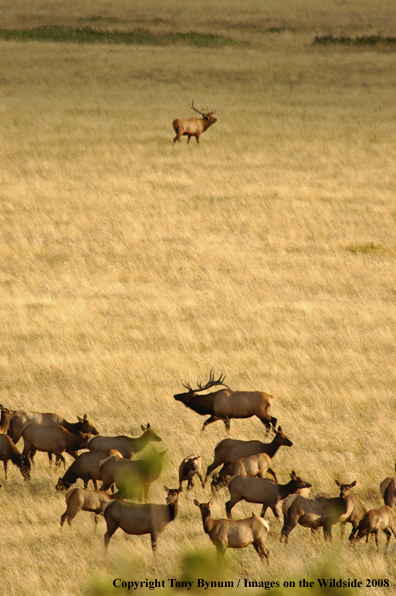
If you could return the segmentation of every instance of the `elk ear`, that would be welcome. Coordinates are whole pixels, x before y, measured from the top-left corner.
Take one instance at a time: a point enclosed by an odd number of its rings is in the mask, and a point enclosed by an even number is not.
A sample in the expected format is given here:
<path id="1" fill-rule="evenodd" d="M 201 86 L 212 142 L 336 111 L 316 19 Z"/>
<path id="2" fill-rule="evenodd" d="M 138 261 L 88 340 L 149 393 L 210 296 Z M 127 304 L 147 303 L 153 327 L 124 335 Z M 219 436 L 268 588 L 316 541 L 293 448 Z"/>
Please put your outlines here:
<path id="1" fill-rule="evenodd" d="M 150 429 L 150 423 L 147 423 L 147 429 Z"/>
<path id="2" fill-rule="evenodd" d="M 197 499 L 194 499 L 194 504 L 199 507 L 200 507 L 200 504 Z"/>
<path id="3" fill-rule="evenodd" d="M 84 420 L 88 420 L 87 414 L 84 414 L 83 420 L 84 418 Z"/>
<path id="4" fill-rule="evenodd" d="M 214 498 L 213 498 L 209 501 L 208 506 L 210 507 L 213 502 Z"/>
<path id="5" fill-rule="evenodd" d="M 146 430 L 146 428 L 142 425 L 141 424 L 141 429 L 144 433 Z"/>
<path id="6" fill-rule="evenodd" d="M 356 486 L 357 482 L 356 480 L 354 481 L 350 484 L 350 487 L 352 487 Z"/>
<path id="7" fill-rule="evenodd" d="M 277 431 L 278 433 L 283 431 L 282 430 L 282 429 L 280 425 L 279 424 Z"/>
<path id="8" fill-rule="evenodd" d="M 78 416 L 77 415 L 78 421 L 82 423 L 83 421 L 83 419 Z"/>
<path id="9" fill-rule="evenodd" d="M 163 485 L 164 490 L 167 492 L 169 492 L 170 489 L 165 485 Z"/>
<path id="10" fill-rule="evenodd" d="M 297 477 L 295 471 L 293 470 L 291 474 L 290 473 L 290 477 L 293 479 L 296 479 Z"/>
<path id="11" fill-rule="evenodd" d="M 336 485 L 340 487 L 341 485 L 341 483 L 337 480 L 335 480 Z"/>

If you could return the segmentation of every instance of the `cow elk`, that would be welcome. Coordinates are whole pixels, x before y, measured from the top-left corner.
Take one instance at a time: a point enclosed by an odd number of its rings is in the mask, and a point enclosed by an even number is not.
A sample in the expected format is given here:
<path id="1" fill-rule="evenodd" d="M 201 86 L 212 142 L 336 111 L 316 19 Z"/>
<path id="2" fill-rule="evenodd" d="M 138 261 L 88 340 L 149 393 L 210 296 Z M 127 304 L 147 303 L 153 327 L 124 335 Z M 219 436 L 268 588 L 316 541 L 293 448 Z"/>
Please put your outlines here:
<path id="1" fill-rule="evenodd" d="M 220 375 L 218 379 L 214 379 L 214 370 L 212 369 L 209 376 L 209 381 L 204 385 L 199 383 L 197 388 L 193 389 L 190 384 L 182 384 L 188 391 L 183 393 L 174 395 L 174 399 L 181 402 L 187 407 L 201 415 L 210 416 L 203 424 L 202 431 L 207 425 L 222 419 L 228 431 L 230 429 L 230 421 L 232 418 L 237 419 L 249 418 L 256 415 L 268 429 L 275 428 L 277 420 L 269 414 L 270 406 L 274 397 L 266 393 L 258 391 L 234 391 L 224 383 L 225 374 Z M 215 386 L 222 386 L 223 388 L 211 393 L 202 395 L 201 392 Z"/>
<path id="2" fill-rule="evenodd" d="M 65 498 L 67 508 L 65 512 L 61 517 L 60 526 L 62 527 L 66 520 L 70 526 L 72 521 L 80 511 L 84 511 L 93 512 L 95 515 L 95 523 L 97 524 L 99 514 L 103 513 L 104 506 L 111 498 L 111 496 L 102 491 L 85 490 L 80 488 L 73 488 L 66 493 Z"/>
<path id="3" fill-rule="evenodd" d="M 187 480 L 187 490 L 190 490 L 194 485 L 193 479 L 196 474 L 201 481 L 202 489 L 205 486 L 202 468 L 202 459 L 200 455 L 191 455 L 184 458 L 181 463 L 179 467 L 179 490 L 182 491 L 182 483 Z"/>
<path id="4" fill-rule="evenodd" d="M 34 422 L 29 422 L 24 428 L 22 432 L 24 443 L 23 455 L 28 456 L 32 463 L 36 451 L 47 452 L 49 455 L 54 454 L 58 460 L 61 460 L 65 466 L 65 459 L 62 454 L 66 450 L 73 453 L 81 449 L 87 448 L 88 442 L 90 435 L 81 433 L 77 434 L 70 433 L 62 426 L 44 426 Z"/>
<path id="5" fill-rule="evenodd" d="M 222 560 L 227 548 L 244 548 L 252 544 L 259 556 L 261 561 L 268 557 L 268 551 L 265 545 L 269 529 L 268 523 L 263 519 L 254 515 L 249 518 L 239 520 L 221 519 L 212 519 L 210 509 L 213 499 L 206 503 L 199 503 L 195 498 L 194 503 L 200 509 L 204 530 L 216 548 L 217 552 L 218 561 Z"/>
<path id="6" fill-rule="evenodd" d="M 43 413 L 19 410 L 14 413 L 14 414 L 11 420 L 8 434 L 16 444 L 22 436 L 22 430 L 29 422 L 33 422 L 47 426 L 62 426 L 69 432 L 77 435 L 81 432 L 85 434 L 97 435 L 98 431 L 91 423 L 88 419 L 86 413 L 83 418 L 79 417 L 77 422 L 71 423 L 67 421 L 59 415 L 52 413 Z"/>
<path id="7" fill-rule="evenodd" d="M 388 477 L 383 480 L 380 484 L 380 488 L 381 494 L 384 500 L 384 504 L 392 508 L 396 502 L 396 474 L 392 477 Z"/>
<path id="8" fill-rule="evenodd" d="M 312 500 L 300 495 L 289 497 L 283 505 L 284 524 L 281 533 L 281 543 L 283 538 L 287 544 L 290 532 L 294 529 L 297 524 L 310 528 L 313 532 L 322 526 L 325 539 L 331 540 L 332 534 L 332 526 L 337 523 L 341 523 L 341 536 L 343 536 L 346 523 L 352 523 L 351 540 L 355 534 L 359 523 L 366 512 L 366 510 L 356 494 L 351 493 L 351 489 L 356 485 L 356 481 L 349 484 L 342 484 L 336 480 L 336 484 L 340 489 L 340 493 L 338 497 L 333 497 L 324 493 L 318 495 Z"/>
<path id="9" fill-rule="evenodd" d="M 374 535 L 377 547 L 379 546 L 378 539 L 378 533 L 380 529 L 386 534 L 387 538 L 386 547 L 388 547 L 392 532 L 396 539 L 396 530 L 394 526 L 395 514 L 391 507 L 385 505 L 380 508 L 371 510 L 365 513 L 364 517 L 360 521 L 355 534 L 350 536 L 350 540 L 354 543 L 366 536 L 366 543 L 368 542 L 370 535 Z"/>
<path id="10" fill-rule="evenodd" d="M 247 441 L 234 439 L 224 439 L 216 445 L 214 453 L 214 461 L 207 467 L 206 478 L 217 468 L 221 465 L 223 466 L 219 472 L 219 476 L 223 476 L 227 473 L 227 469 L 231 464 L 237 460 L 261 453 L 265 453 L 271 459 L 274 457 L 281 446 L 292 446 L 293 444 L 285 434 L 280 426 L 275 430 L 274 428 L 275 436 L 271 442 L 266 443 L 256 440 Z"/>
<path id="11" fill-rule="evenodd" d="M 212 493 L 214 493 L 222 487 L 227 485 L 232 477 L 237 475 L 247 477 L 256 477 L 263 478 L 266 473 L 272 474 L 274 481 L 277 482 L 277 478 L 275 472 L 270 468 L 271 458 L 265 453 L 259 453 L 247 457 L 238 459 L 229 465 L 221 475 L 216 473 L 213 474 L 211 485 Z"/>
<path id="12" fill-rule="evenodd" d="M 129 503 L 117 500 L 112 500 L 104 506 L 104 515 L 107 527 L 107 531 L 104 537 L 104 542 L 106 549 L 110 539 L 115 532 L 119 527 L 128 534 L 137 535 L 150 534 L 153 552 L 155 552 L 157 544 L 157 536 L 164 531 L 167 525 L 176 518 L 178 511 L 178 507 L 179 489 L 170 489 L 165 486 L 163 487 L 167 493 L 166 504 L 141 504 Z"/>
<path id="13" fill-rule="evenodd" d="M 261 517 L 265 517 L 264 516 L 268 507 L 271 509 L 275 517 L 279 519 L 279 514 L 277 508 L 277 504 L 298 489 L 312 486 L 311 484 L 297 476 L 293 470 L 290 476 L 291 480 L 286 484 L 282 485 L 265 478 L 254 478 L 238 476 L 233 477 L 228 486 L 230 494 L 230 499 L 226 504 L 226 512 L 228 517 L 231 518 L 231 510 L 235 504 L 242 500 L 252 503 L 262 503 Z"/>
<path id="14" fill-rule="evenodd" d="M 176 134 L 172 142 L 180 141 L 180 136 L 188 136 L 187 144 L 188 144 L 192 136 L 195 136 L 197 143 L 199 143 L 199 137 L 204 132 L 213 124 L 218 120 L 213 115 L 216 111 L 210 111 L 208 106 L 205 111 L 203 107 L 199 111 L 194 105 L 194 100 L 189 107 L 202 116 L 202 118 L 195 117 L 187 119 L 175 119 L 173 122 L 173 127 Z"/>
<path id="15" fill-rule="evenodd" d="M 3 461 L 4 469 L 5 479 L 7 479 L 7 467 L 8 461 L 10 461 L 19 468 L 21 473 L 24 480 L 30 480 L 30 472 L 31 466 L 29 458 L 19 452 L 17 448 L 9 436 L 0 433 L 0 461 Z"/>
<path id="16" fill-rule="evenodd" d="M 69 489 L 78 479 L 82 479 L 85 488 L 87 488 L 89 480 L 92 480 L 95 490 L 97 489 L 97 481 L 103 480 L 102 479 L 100 468 L 101 463 L 106 459 L 112 456 L 122 457 L 121 453 L 116 450 L 106 450 L 108 451 L 90 452 L 85 452 L 78 456 L 77 458 L 66 471 L 63 477 L 58 479 L 58 482 L 55 488 L 60 492 Z"/>
<path id="17" fill-rule="evenodd" d="M 162 470 L 163 460 L 166 450 L 162 452 L 153 451 L 150 455 L 143 459 L 135 460 L 124 459 L 114 455 L 101 462 L 100 471 L 102 478 L 102 483 L 101 490 L 106 491 L 114 484 L 119 489 L 115 496 L 117 499 L 128 498 L 137 498 L 141 501 L 143 496 L 146 503 L 147 501 L 149 488 L 152 483 L 159 478 Z"/>
<path id="18" fill-rule="evenodd" d="M 132 455 L 143 450 L 146 445 L 150 442 L 157 442 L 161 441 L 161 438 L 155 434 L 148 423 L 146 427 L 142 425 L 141 426 L 143 433 L 140 437 L 133 438 L 123 435 L 119 436 L 109 437 L 98 435 L 90 439 L 88 443 L 88 449 L 91 451 L 102 451 L 111 449 L 115 449 L 121 453 L 122 457 L 130 459 Z"/>

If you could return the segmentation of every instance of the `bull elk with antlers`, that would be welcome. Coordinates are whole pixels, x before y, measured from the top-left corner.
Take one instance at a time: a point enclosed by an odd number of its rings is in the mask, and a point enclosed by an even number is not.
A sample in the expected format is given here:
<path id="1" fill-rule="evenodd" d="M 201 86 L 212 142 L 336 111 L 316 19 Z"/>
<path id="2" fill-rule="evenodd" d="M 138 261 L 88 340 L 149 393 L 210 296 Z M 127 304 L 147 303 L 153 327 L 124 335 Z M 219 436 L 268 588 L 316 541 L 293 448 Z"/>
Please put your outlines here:
<path id="1" fill-rule="evenodd" d="M 174 395 L 174 399 L 183 403 L 187 407 L 201 415 L 210 415 L 203 425 L 202 430 L 208 425 L 218 420 L 223 420 L 227 430 L 230 430 L 230 420 L 233 418 L 248 418 L 256 415 L 268 429 L 276 427 L 277 419 L 269 415 L 269 408 L 274 397 L 266 393 L 258 391 L 234 391 L 224 383 L 225 374 L 221 374 L 217 381 L 214 377 L 214 370 L 212 369 L 210 373 L 209 380 L 205 385 L 199 383 L 197 388 L 193 389 L 189 383 L 183 385 L 188 391 L 184 393 Z M 222 386 L 222 389 L 211 393 L 202 395 L 200 393 L 214 386 Z"/>
<path id="2" fill-rule="evenodd" d="M 189 107 L 202 116 L 202 118 L 195 117 L 187 119 L 175 119 L 173 122 L 173 127 L 176 134 L 173 140 L 174 142 L 180 141 L 180 137 L 184 135 L 188 136 L 187 144 L 188 144 L 192 136 L 195 136 L 197 143 L 199 143 L 199 136 L 218 120 L 213 115 L 217 110 L 209 111 L 209 106 L 205 111 L 202 107 L 199 111 L 194 105 L 194 100 Z"/>

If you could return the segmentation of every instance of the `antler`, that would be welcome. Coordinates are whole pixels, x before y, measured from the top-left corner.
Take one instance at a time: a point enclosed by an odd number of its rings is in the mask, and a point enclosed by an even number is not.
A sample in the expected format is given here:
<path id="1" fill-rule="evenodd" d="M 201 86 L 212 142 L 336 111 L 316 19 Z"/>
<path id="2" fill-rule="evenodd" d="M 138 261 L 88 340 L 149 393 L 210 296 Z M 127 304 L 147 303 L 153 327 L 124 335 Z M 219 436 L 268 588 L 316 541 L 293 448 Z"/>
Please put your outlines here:
<path id="1" fill-rule="evenodd" d="M 183 386 L 190 391 L 196 392 L 203 391 L 211 387 L 220 385 L 225 387 L 231 390 L 229 386 L 224 383 L 226 377 L 225 373 L 220 374 L 219 378 L 216 381 L 214 377 L 216 369 L 212 368 L 209 375 L 209 381 L 204 385 L 203 385 L 197 381 L 198 389 L 192 389 L 190 383 L 184 384 L 183 382 Z"/>
<path id="2" fill-rule="evenodd" d="M 216 113 L 216 110 L 211 111 L 210 112 L 208 104 L 206 110 L 206 112 L 202 106 L 200 111 L 194 105 L 194 101 L 193 99 L 190 106 L 188 103 L 188 107 L 189 107 L 198 113 L 203 116 L 210 116 Z"/>

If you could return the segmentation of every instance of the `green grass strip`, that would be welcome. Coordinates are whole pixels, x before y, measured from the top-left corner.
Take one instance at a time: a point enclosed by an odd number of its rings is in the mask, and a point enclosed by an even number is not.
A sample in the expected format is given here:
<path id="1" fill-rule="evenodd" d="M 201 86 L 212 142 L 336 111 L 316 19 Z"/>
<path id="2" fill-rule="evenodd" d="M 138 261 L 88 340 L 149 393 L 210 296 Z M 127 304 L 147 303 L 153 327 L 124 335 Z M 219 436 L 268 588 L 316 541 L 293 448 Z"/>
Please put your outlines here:
<path id="1" fill-rule="evenodd" d="M 313 45 L 335 45 L 356 46 L 360 47 L 365 46 L 396 46 L 396 37 L 385 37 L 380 35 L 364 36 L 356 37 L 352 38 L 347 36 L 334 37 L 333 35 L 325 35 L 321 36 L 315 36 L 313 43 Z"/>
<path id="2" fill-rule="evenodd" d="M 26 41 L 41 41 L 85 43 L 131 44 L 144 45 L 164 45 L 183 44 L 201 47 L 217 47 L 235 45 L 246 45 L 227 37 L 213 34 L 204 34 L 195 32 L 183 33 L 153 33 L 144 29 L 137 29 L 130 31 L 104 30 L 87 26 L 83 27 L 44 26 L 26 30 L 12 30 L 0 29 L 0 39 Z"/>

